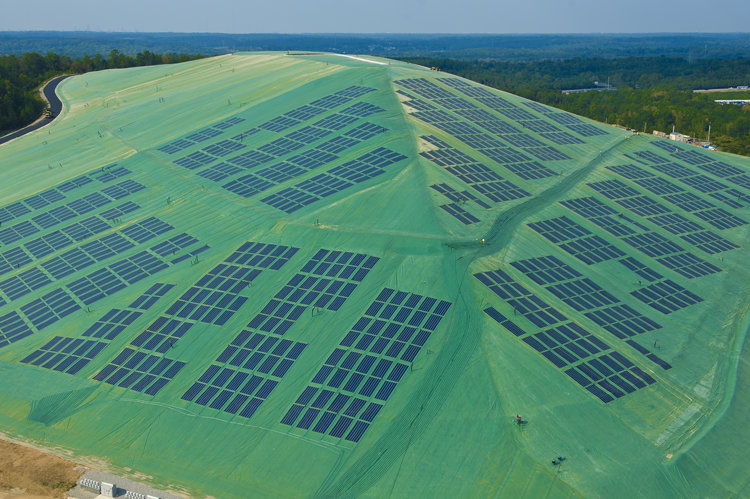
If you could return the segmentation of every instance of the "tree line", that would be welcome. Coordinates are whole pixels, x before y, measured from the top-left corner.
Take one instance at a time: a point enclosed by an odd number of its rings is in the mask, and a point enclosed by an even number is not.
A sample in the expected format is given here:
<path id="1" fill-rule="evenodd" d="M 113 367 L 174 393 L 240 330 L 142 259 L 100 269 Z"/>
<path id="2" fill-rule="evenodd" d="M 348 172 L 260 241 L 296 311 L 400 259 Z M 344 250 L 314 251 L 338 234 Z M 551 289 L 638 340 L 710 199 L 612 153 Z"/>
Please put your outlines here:
<path id="1" fill-rule="evenodd" d="M 107 58 L 98 53 L 91 57 L 87 55 L 80 58 L 73 58 L 49 52 L 46 56 L 33 52 L 18 56 L 10 55 L 0 56 L 0 131 L 19 129 L 35 121 L 41 114 L 46 105 L 39 96 L 38 89 L 43 82 L 62 74 L 79 74 L 98 70 L 179 63 L 203 58 L 202 54 L 192 55 L 172 53 L 158 54 L 147 51 L 140 52 L 134 56 L 124 55 L 114 48 Z"/>

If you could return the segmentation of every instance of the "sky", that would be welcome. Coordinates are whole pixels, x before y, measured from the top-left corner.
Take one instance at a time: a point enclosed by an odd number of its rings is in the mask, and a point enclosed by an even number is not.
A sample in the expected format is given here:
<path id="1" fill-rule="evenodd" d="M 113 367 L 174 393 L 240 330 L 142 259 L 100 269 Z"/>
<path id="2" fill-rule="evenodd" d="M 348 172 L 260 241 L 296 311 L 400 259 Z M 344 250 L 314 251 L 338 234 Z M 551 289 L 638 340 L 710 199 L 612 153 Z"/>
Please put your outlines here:
<path id="1" fill-rule="evenodd" d="M 748 32 L 749 0 L 716 0 L 708 4 L 703 0 L 685 0 L 681 2 L 656 2 L 652 0 L 633 0 L 629 2 L 604 2 L 596 0 L 319 0 L 312 2 L 308 0 L 130 0 L 126 2 L 109 0 L 36 0 L 32 1 L 0 0 L 0 31 L 27 31 L 31 30 L 84 31 L 258 33 L 579 33 Z"/>

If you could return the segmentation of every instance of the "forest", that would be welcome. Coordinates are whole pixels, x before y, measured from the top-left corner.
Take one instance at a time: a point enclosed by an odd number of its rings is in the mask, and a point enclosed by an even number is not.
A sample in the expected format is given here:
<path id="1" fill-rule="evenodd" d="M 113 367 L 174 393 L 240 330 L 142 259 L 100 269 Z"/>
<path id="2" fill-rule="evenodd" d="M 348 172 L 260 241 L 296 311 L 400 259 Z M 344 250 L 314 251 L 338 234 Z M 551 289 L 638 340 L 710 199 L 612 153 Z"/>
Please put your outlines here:
<path id="1" fill-rule="evenodd" d="M 714 99 L 750 99 L 740 93 L 718 95 L 713 93 L 694 93 L 694 89 L 737 87 L 741 85 L 750 85 L 750 59 L 705 59 L 692 62 L 679 58 L 660 57 L 649 58 L 591 59 L 573 59 L 562 61 L 537 61 L 522 63 L 498 62 L 471 62 L 439 59 L 409 58 L 404 60 L 450 73 L 591 119 L 651 133 L 654 129 L 670 133 L 673 127 L 679 132 L 705 140 L 711 123 L 711 142 L 721 150 L 743 155 L 750 155 L 750 106 L 715 104 Z M 563 94 L 562 89 L 593 88 L 594 81 L 608 82 L 618 89 L 611 91 L 597 91 Z"/>
<path id="2" fill-rule="evenodd" d="M 78 74 L 97 70 L 177 63 L 202 58 L 202 54 L 192 55 L 171 53 L 157 54 L 145 51 L 132 56 L 123 54 L 114 48 L 107 58 L 98 53 L 91 57 L 87 55 L 76 59 L 63 55 L 58 55 L 51 52 L 44 56 L 34 53 L 27 53 L 22 56 L 6 55 L 0 57 L 0 133 L 21 128 L 35 121 L 41 114 L 46 105 L 39 96 L 38 88 L 46 81 L 60 74 Z"/>
<path id="3" fill-rule="evenodd" d="M 683 57 L 687 60 L 750 57 L 750 33 L 647 33 L 625 34 L 596 33 L 580 34 L 447 34 L 371 33 L 367 34 L 345 33 L 318 34 L 312 33 L 291 34 L 277 33 L 183 33 L 108 32 L 88 31 L 70 31 L 0 32 L 0 54 L 22 55 L 27 52 L 64 54 L 73 57 L 82 57 L 87 54 L 108 53 L 115 48 L 126 55 L 134 55 L 145 50 L 161 53 L 200 53 L 208 55 L 220 55 L 235 51 L 318 51 L 374 55 L 386 57 L 436 57 L 444 59 L 465 60 L 525 61 L 569 59 L 574 57 L 597 58 L 649 57 L 663 55 L 670 57 Z"/>

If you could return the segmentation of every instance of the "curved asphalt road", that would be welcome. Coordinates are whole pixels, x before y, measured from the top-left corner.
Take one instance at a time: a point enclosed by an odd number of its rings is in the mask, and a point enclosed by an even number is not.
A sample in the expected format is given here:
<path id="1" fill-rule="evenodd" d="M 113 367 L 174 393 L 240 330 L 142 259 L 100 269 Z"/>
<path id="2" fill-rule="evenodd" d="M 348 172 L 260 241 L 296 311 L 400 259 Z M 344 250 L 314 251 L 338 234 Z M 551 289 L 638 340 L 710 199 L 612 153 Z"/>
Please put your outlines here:
<path id="1" fill-rule="evenodd" d="M 62 109 L 62 103 L 55 93 L 56 88 L 61 81 L 73 75 L 63 75 L 50 80 L 43 89 L 44 94 L 48 102 L 52 114 L 52 118 L 45 118 L 40 120 L 35 123 L 13 133 L 0 137 L 0 145 L 38 129 L 52 122 L 58 116 Z"/>

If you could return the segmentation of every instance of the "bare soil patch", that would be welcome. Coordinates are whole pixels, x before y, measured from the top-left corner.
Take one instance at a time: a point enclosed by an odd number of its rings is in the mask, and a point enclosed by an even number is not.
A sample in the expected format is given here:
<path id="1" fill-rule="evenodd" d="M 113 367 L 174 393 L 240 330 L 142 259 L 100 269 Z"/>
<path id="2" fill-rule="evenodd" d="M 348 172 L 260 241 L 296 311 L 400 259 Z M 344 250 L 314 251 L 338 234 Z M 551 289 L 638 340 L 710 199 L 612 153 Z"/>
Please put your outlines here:
<path id="1" fill-rule="evenodd" d="M 0 499 L 63 499 L 67 497 L 66 492 L 74 487 L 85 469 L 81 468 L 75 471 L 77 464 L 73 462 L 13 443 L 0 440 Z"/>

